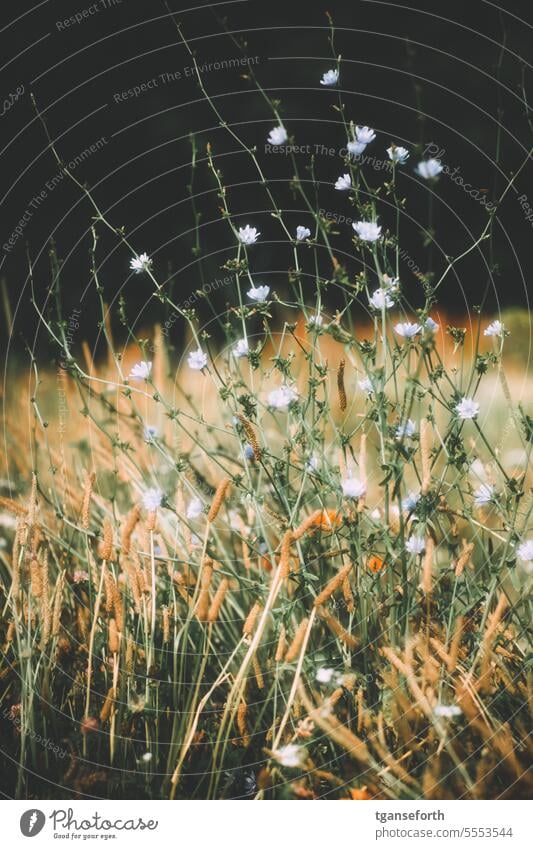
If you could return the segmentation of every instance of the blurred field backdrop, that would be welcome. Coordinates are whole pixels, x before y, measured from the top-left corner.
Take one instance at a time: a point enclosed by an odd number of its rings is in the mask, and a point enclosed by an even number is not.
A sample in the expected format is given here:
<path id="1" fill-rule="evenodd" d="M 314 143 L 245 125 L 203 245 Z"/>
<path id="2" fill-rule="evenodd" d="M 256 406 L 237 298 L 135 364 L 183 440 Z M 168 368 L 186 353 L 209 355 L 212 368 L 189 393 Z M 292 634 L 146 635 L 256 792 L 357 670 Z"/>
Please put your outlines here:
<path id="1" fill-rule="evenodd" d="M 483 411 L 483 432 L 495 455 L 472 430 L 458 448 L 466 453 L 453 475 L 423 486 L 423 500 L 403 510 L 384 506 L 383 467 L 356 360 L 344 366 L 345 409 L 339 409 L 338 364 L 346 357 L 344 345 L 298 318 L 290 338 L 272 338 L 248 387 L 262 397 L 278 383 L 271 363 L 297 351 L 290 369 L 302 399 L 310 392 L 306 350 L 319 367 L 327 412 L 319 466 L 311 469 L 298 496 L 306 448 L 299 415 L 265 412 L 237 427 L 215 378 L 170 361 L 161 327 L 143 333 L 153 357 L 153 392 L 130 393 L 122 383 L 140 357 L 136 344 L 94 362 L 87 344 L 80 352 L 92 389 L 85 395 L 67 371 L 36 368 L 21 374 L 7 386 L 0 551 L 3 599 L 2 668 L 3 792 L 29 797 L 314 798 L 520 798 L 531 793 L 528 776 L 531 679 L 527 658 L 530 625 L 527 566 L 499 549 L 509 529 L 508 511 L 514 492 L 526 525 L 531 505 L 531 471 L 518 404 L 530 410 L 526 312 L 510 311 L 501 317 L 510 333 L 503 362 L 488 368 L 476 396 Z M 447 374 L 454 375 L 472 368 L 472 326 L 463 347 L 439 329 L 433 346 Z M 362 501 L 339 500 L 337 481 L 353 462 L 368 484 Z M 419 491 L 422 468 L 408 453 L 401 479 L 401 495 Z M 405 560 L 405 539 L 423 527 L 432 554 Z M 498 506 L 470 507 L 471 493 L 496 484 Z M 214 356 L 213 368 L 228 377 L 228 351 Z M 432 444 L 446 429 L 446 413 L 433 419 Z M 373 326 L 361 323 L 355 331 L 360 341 L 372 337 Z M 492 340 L 484 339 L 476 353 L 481 357 L 494 351 Z M 505 488 L 495 461 L 506 469 Z M 432 313 L 444 329 L 447 317 Z"/>

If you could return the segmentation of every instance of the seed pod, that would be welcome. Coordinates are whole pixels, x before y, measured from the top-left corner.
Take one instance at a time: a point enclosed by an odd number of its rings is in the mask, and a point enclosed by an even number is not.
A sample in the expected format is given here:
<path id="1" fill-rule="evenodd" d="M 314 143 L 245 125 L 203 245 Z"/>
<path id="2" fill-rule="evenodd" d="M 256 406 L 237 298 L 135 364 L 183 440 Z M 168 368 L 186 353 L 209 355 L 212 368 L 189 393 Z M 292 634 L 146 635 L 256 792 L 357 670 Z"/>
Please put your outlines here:
<path id="1" fill-rule="evenodd" d="M 224 478 L 219 484 L 216 491 L 206 520 L 210 523 L 214 522 L 218 514 L 226 496 L 231 482 L 231 478 Z"/>
<path id="2" fill-rule="evenodd" d="M 102 560 L 109 561 L 113 559 L 113 529 L 110 520 L 106 517 L 103 523 L 103 541 L 101 551 L 101 556 Z"/>
<path id="3" fill-rule="evenodd" d="M 116 622 L 114 618 L 109 619 L 108 634 L 108 646 L 110 653 L 114 654 L 119 652 L 120 644 L 119 631 L 118 633 Z"/>
<path id="4" fill-rule="evenodd" d="M 345 361 L 346 360 L 342 359 L 339 364 L 337 374 L 337 383 L 339 399 L 339 406 L 341 411 L 344 412 L 347 406 L 347 400 L 344 382 Z"/>
<path id="5" fill-rule="evenodd" d="M 246 636 L 251 636 L 254 632 L 257 619 L 262 608 L 259 602 L 255 602 L 252 607 L 243 625 L 243 634 Z"/>
<path id="6" fill-rule="evenodd" d="M 135 505 L 127 515 L 121 533 L 121 542 L 122 552 L 125 556 L 130 552 L 131 546 L 131 538 L 141 515 L 141 509 L 139 505 Z"/>
<path id="7" fill-rule="evenodd" d="M 254 429 L 250 423 L 246 419 L 242 414 L 238 414 L 238 418 L 245 432 L 248 441 L 254 453 L 254 460 L 259 461 L 261 457 L 261 452 Z"/>
<path id="8" fill-rule="evenodd" d="M 282 661 L 285 654 L 286 646 L 286 630 L 283 624 L 281 626 L 275 656 L 275 662 L 278 663 Z"/>
<path id="9" fill-rule="evenodd" d="M 81 525 L 83 529 L 87 530 L 89 526 L 90 516 L 90 507 L 93 488 L 96 477 L 95 473 L 88 474 L 84 472 L 85 483 L 81 510 Z"/>
<path id="10" fill-rule="evenodd" d="M 304 618 L 298 627 L 292 642 L 287 651 L 285 658 L 285 662 L 289 663 L 295 660 L 299 654 L 304 640 L 307 627 L 309 622 L 308 618 Z"/>
<path id="11" fill-rule="evenodd" d="M 318 596 L 314 599 L 314 606 L 319 607 L 332 596 L 337 589 L 341 587 L 345 579 L 349 574 L 352 568 L 352 564 L 349 563 L 339 570 L 339 571 L 328 583 Z"/>
<path id="12" fill-rule="evenodd" d="M 42 581 L 41 564 L 35 558 L 31 560 L 30 566 L 31 588 L 33 595 L 37 598 L 41 597 L 42 592 Z"/>
<path id="13" fill-rule="evenodd" d="M 213 622 L 217 621 L 220 611 L 222 605 L 229 587 L 229 579 L 223 578 L 214 596 L 208 611 L 208 621 Z"/>
<path id="14" fill-rule="evenodd" d="M 200 622 L 207 622 L 210 603 L 209 589 L 210 587 L 213 571 L 213 562 L 210 557 L 206 557 L 203 564 L 200 581 L 200 589 L 197 606 L 197 616 Z"/>
<path id="15" fill-rule="evenodd" d="M 115 695 L 115 691 L 114 687 L 110 687 L 108 691 L 102 708 L 100 714 L 100 719 L 102 723 L 106 722 L 110 719 L 111 715 L 114 705 Z"/>

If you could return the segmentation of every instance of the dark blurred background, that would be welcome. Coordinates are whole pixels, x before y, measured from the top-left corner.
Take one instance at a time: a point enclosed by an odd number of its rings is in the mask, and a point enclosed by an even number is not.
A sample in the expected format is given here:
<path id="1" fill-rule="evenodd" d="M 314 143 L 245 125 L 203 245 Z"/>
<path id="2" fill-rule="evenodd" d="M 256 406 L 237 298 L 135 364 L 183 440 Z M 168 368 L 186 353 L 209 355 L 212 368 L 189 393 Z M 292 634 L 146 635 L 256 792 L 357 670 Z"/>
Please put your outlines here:
<path id="1" fill-rule="evenodd" d="M 237 223 L 256 225 L 263 235 L 253 255 L 253 274 L 283 292 L 291 259 L 280 225 L 272 218 L 251 162 L 219 124 L 190 72 L 191 60 L 163 3 L 158 0 L 74 0 L 2 4 L 1 250 L 0 255 L 4 310 L 11 319 L 10 349 L 46 345 L 29 289 L 28 260 L 32 262 L 36 304 L 47 314 L 52 276 L 49 254 L 52 239 L 60 261 L 64 314 L 80 308 L 83 339 L 95 340 L 99 318 L 89 264 L 91 205 L 69 180 L 53 180 L 59 171 L 29 97 L 33 94 L 61 157 L 68 163 L 101 140 L 74 168 L 75 177 L 90 186 L 100 208 L 115 226 L 122 226 L 138 252 L 147 251 L 154 259 L 154 270 L 181 304 L 197 287 L 225 276 L 221 266 L 236 252 L 229 228 L 220 216 L 215 184 L 205 162 L 205 146 L 210 141 Z M 440 274 L 449 256 L 459 256 L 480 233 L 487 220 L 485 203 L 497 201 L 511 176 L 522 167 L 532 142 L 524 95 L 530 72 L 531 20 L 524 2 L 410 0 L 407 4 L 380 2 L 245 0 L 212 4 L 169 1 L 201 66 L 242 56 L 225 28 L 243 43 L 262 87 L 281 101 L 282 118 L 296 143 L 341 148 L 347 142 L 335 110 L 336 92 L 319 85 L 320 75 L 333 66 L 326 9 L 336 24 L 336 51 L 343 56 L 340 86 L 348 117 L 375 128 L 378 137 L 365 151 L 381 159 L 392 140 L 409 148 L 412 154 L 400 177 L 400 194 L 406 197 L 408 213 L 402 223 L 402 281 L 416 304 L 420 286 L 412 267 Z M 440 305 L 457 315 L 482 302 L 488 312 L 511 306 L 527 306 L 533 232 L 531 166 L 525 164 L 498 209 L 493 236 L 456 266 L 441 289 Z M 309 222 L 289 184 L 293 168 L 285 157 L 264 154 L 264 142 L 274 122 L 267 106 L 241 68 L 206 69 L 203 82 L 223 116 L 251 147 L 256 144 L 280 207 L 290 211 L 291 226 Z M 151 285 L 146 275 L 129 277 L 129 253 L 100 225 L 99 278 L 109 304 L 122 289 L 132 322 L 139 328 L 165 319 L 165 307 L 150 297 Z M 428 226 L 430 191 L 414 173 L 414 165 L 431 142 L 449 167 L 479 194 L 476 199 L 445 174 L 434 187 L 431 216 L 437 243 L 430 252 L 424 246 L 423 228 Z M 341 157 L 318 155 L 319 205 L 334 214 L 351 216 L 348 200 L 331 186 L 344 169 Z M 194 213 L 187 188 L 191 180 L 191 132 L 196 133 L 197 159 L 193 188 L 200 217 L 199 246 L 195 242 Z M 352 253 L 350 228 L 343 223 L 332 238 L 340 259 Z M 368 182 L 377 187 L 386 174 L 365 165 Z M 223 305 L 229 294 L 222 289 L 212 292 L 213 306 Z M 393 211 L 384 204 L 380 221 L 393 228 Z M 152 80 L 156 81 L 135 97 L 123 93 Z M 346 259 L 352 275 L 360 269 L 356 260 Z M 183 330 L 177 322 L 172 331 L 177 343 Z M 113 322 L 116 335 L 122 333 L 114 308 Z M 299 156 L 302 174 L 310 157 Z M 63 23 L 78 12 L 80 23 Z"/>

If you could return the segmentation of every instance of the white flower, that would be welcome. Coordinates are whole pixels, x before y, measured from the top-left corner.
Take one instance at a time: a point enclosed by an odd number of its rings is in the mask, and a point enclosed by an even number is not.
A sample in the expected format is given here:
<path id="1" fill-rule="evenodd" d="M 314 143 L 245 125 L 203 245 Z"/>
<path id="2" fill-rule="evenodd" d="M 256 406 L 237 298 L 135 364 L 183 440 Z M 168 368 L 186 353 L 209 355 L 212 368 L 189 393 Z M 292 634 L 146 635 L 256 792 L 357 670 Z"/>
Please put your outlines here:
<path id="1" fill-rule="evenodd" d="M 504 332 L 504 325 L 498 320 L 494 320 L 496 321 L 491 322 L 484 331 L 484 336 L 488 337 L 495 336 L 503 336 Z"/>
<path id="2" fill-rule="evenodd" d="M 272 751 L 272 755 L 282 766 L 296 768 L 303 767 L 307 755 L 305 748 L 300 747 L 295 744 L 288 744 L 278 749 Z"/>
<path id="3" fill-rule="evenodd" d="M 494 487 L 490 485 L 486 484 L 481 484 L 475 492 L 474 495 L 474 502 L 476 506 L 483 506 L 489 503 L 493 500 L 494 496 Z"/>
<path id="4" fill-rule="evenodd" d="M 202 514 L 203 510 L 203 505 L 201 501 L 198 497 L 193 497 L 189 503 L 187 508 L 186 515 L 187 518 L 193 520 L 198 518 Z"/>
<path id="5" fill-rule="evenodd" d="M 436 333 L 439 329 L 439 324 L 430 317 L 428 317 L 425 321 L 423 325 L 423 330 L 428 333 Z"/>
<path id="6" fill-rule="evenodd" d="M 233 348 L 232 352 L 235 358 L 239 359 L 247 356 L 249 352 L 249 345 L 247 339 L 244 338 L 239 340 Z"/>
<path id="7" fill-rule="evenodd" d="M 347 173 L 338 178 L 335 184 L 335 190 L 345 191 L 351 189 L 351 180 L 350 175 Z"/>
<path id="8" fill-rule="evenodd" d="M 147 425 L 144 429 L 143 433 L 144 439 L 147 443 L 152 443 L 158 434 L 158 430 L 155 426 Z"/>
<path id="9" fill-rule="evenodd" d="M 406 497 L 402 500 L 401 505 L 403 511 L 408 513 L 412 513 L 416 508 L 419 502 L 421 497 L 420 493 L 412 491 L 408 493 Z"/>
<path id="10" fill-rule="evenodd" d="M 145 491 L 142 497 L 143 507 L 148 511 L 153 512 L 160 507 L 162 500 L 162 493 L 159 489 L 155 488 L 150 488 Z"/>
<path id="11" fill-rule="evenodd" d="M 266 285 L 261 285 L 257 287 L 253 286 L 247 293 L 248 297 L 252 300 L 258 302 L 262 302 L 266 301 L 270 292 L 270 287 Z"/>
<path id="12" fill-rule="evenodd" d="M 339 77 L 339 73 L 337 69 L 331 69 L 324 73 L 320 82 L 323 86 L 333 86 L 337 84 Z"/>
<path id="13" fill-rule="evenodd" d="M 272 145 L 277 146 L 285 144 L 287 140 L 288 136 L 286 131 L 283 126 L 275 126 L 270 132 L 268 138 L 268 142 Z"/>
<path id="14" fill-rule="evenodd" d="M 518 558 L 524 562 L 529 563 L 533 562 L 533 540 L 526 540 L 519 545 L 516 551 L 517 551 Z"/>
<path id="15" fill-rule="evenodd" d="M 376 137 L 375 131 L 367 126 L 356 126 L 355 131 L 355 136 L 357 141 L 366 145 L 373 141 Z"/>
<path id="16" fill-rule="evenodd" d="M 187 360 L 188 365 L 191 369 L 196 370 L 201 370 L 206 367 L 207 363 L 207 355 L 200 347 L 195 351 L 190 353 Z"/>
<path id="17" fill-rule="evenodd" d="M 474 419 L 479 414 L 480 404 L 472 399 L 464 398 L 456 405 L 455 410 L 459 418 L 464 420 L 469 419 Z"/>
<path id="18" fill-rule="evenodd" d="M 334 669 L 321 667 L 317 671 L 315 677 L 316 681 L 323 684 L 329 684 L 334 676 Z"/>
<path id="19" fill-rule="evenodd" d="M 319 314 L 315 314 L 309 318 L 309 324 L 318 327 L 322 326 L 323 322 L 323 317 Z"/>
<path id="20" fill-rule="evenodd" d="M 434 709 L 434 714 L 439 717 L 450 718 L 456 717 L 462 715 L 462 710 L 456 705 L 451 705 L 437 704 Z"/>
<path id="21" fill-rule="evenodd" d="M 406 322 L 402 322 L 395 325 L 394 329 L 397 334 L 402 337 L 407 338 L 412 338 L 418 334 L 422 331 L 422 326 L 417 323 Z"/>
<path id="22" fill-rule="evenodd" d="M 416 426 L 414 422 L 409 418 L 405 423 L 399 425 L 396 429 L 396 439 L 408 438 L 412 437 L 416 431 Z"/>
<path id="23" fill-rule="evenodd" d="M 405 545 L 406 549 L 409 553 L 419 555 L 423 553 L 425 549 L 425 542 L 424 538 L 417 536 L 414 535 L 410 536 Z"/>
<path id="24" fill-rule="evenodd" d="M 152 367 L 152 363 L 147 361 L 142 361 L 135 364 L 132 368 L 129 375 L 129 379 L 140 380 L 147 380 L 150 375 Z"/>
<path id="25" fill-rule="evenodd" d="M 76 570 L 73 575 L 73 579 L 74 583 L 82 583 L 89 580 L 89 573 L 84 570 Z"/>
<path id="26" fill-rule="evenodd" d="M 319 467 L 319 460 L 317 457 L 313 456 L 308 459 L 308 460 L 306 464 L 306 469 L 307 471 L 312 473 L 317 471 Z"/>
<path id="27" fill-rule="evenodd" d="M 366 494 L 366 485 L 357 478 L 348 477 L 348 478 L 343 479 L 341 483 L 344 496 L 348 498 L 358 499 L 362 497 Z"/>
<path id="28" fill-rule="evenodd" d="M 366 241 L 373 242 L 380 238 L 381 232 L 381 227 L 375 222 L 370 222 L 361 221 L 351 224 L 354 230 L 362 241 Z"/>
<path id="29" fill-rule="evenodd" d="M 370 306 L 377 310 L 388 309 L 394 306 L 394 302 L 390 297 L 386 289 L 382 288 L 378 288 L 369 298 L 369 302 Z"/>
<path id="30" fill-rule="evenodd" d="M 440 174 L 443 169 L 443 167 L 439 160 L 432 158 L 426 161 L 422 161 L 416 166 L 415 170 L 418 175 L 425 179 L 434 179 Z"/>
<path id="31" fill-rule="evenodd" d="M 365 378 L 358 380 L 358 386 L 361 390 L 369 395 L 373 393 L 373 388 L 371 380 L 367 376 Z"/>
<path id="32" fill-rule="evenodd" d="M 388 289 L 393 292 L 398 291 L 400 287 L 400 282 L 399 278 L 395 277 L 390 277 L 387 273 L 383 274 L 383 279 L 384 287 Z"/>
<path id="33" fill-rule="evenodd" d="M 240 227 L 238 231 L 238 237 L 241 242 L 246 245 L 250 245 L 255 243 L 257 239 L 260 234 L 256 228 L 246 225 L 244 228 Z"/>
<path id="34" fill-rule="evenodd" d="M 145 752 L 141 757 L 139 760 L 144 763 L 148 763 L 152 760 L 153 756 L 154 755 L 150 752 Z"/>
<path id="35" fill-rule="evenodd" d="M 405 163 L 409 156 L 407 149 L 401 146 L 397 146 L 393 144 L 387 150 L 388 155 L 390 160 L 393 162 L 401 165 Z"/>
<path id="36" fill-rule="evenodd" d="M 283 385 L 276 389 L 270 392 L 268 396 L 268 405 L 276 409 L 287 409 L 291 403 L 297 400 L 298 396 L 297 391 L 292 387 L 287 385 Z"/>
<path id="37" fill-rule="evenodd" d="M 366 148 L 366 143 L 361 142 L 357 141 L 349 141 L 347 144 L 347 149 L 350 155 L 356 157 L 360 155 Z"/>
<path id="38" fill-rule="evenodd" d="M 250 461 L 255 459 L 255 451 L 252 445 L 248 443 L 247 442 L 244 446 L 244 455 L 246 460 Z"/>
<path id="39" fill-rule="evenodd" d="M 130 260 L 130 269 L 136 273 L 150 270 L 152 263 L 152 259 L 145 253 L 143 253 L 138 256 L 134 257 Z"/>
<path id="40" fill-rule="evenodd" d="M 311 237 L 311 231 L 307 227 L 299 225 L 296 229 L 296 238 L 298 241 L 302 241 Z"/>

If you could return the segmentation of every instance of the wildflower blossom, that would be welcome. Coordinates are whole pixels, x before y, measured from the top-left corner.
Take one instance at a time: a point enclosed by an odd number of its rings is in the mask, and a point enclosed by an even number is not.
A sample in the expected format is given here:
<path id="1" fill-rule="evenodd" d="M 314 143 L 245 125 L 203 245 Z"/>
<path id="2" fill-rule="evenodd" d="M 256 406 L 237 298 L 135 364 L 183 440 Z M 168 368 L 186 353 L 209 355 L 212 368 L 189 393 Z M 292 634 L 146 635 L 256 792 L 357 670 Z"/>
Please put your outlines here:
<path id="1" fill-rule="evenodd" d="M 408 438 L 412 438 L 416 431 L 416 426 L 414 422 L 409 418 L 408 421 L 397 426 L 396 431 L 396 439 Z"/>
<path id="2" fill-rule="evenodd" d="M 351 177 L 347 172 L 338 178 L 335 184 L 335 190 L 345 191 L 351 189 Z"/>
<path id="3" fill-rule="evenodd" d="M 134 257 L 130 260 L 130 269 L 136 273 L 140 273 L 144 271 L 149 271 L 152 265 L 152 259 L 145 252 L 139 255 Z"/>
<path id="4" fill-rule="evenodd" d="M 76 570 L 73 575 L 73 579 L 74 583 L 78 584 L 79 583 L 83 583 L 89 580 L 89 575 L 87 571 L 83 570 Z"/>
<path id="5" fill-rule="evenodd" d="M 156 427 L 151 425 L 145 425 L 143 432 L 143 436 L 146 443 L 152 443 L 158 435 L 158 431 Z"/>
<path id="6" fill-rule="evenodd" d="M 249 245 L 254 244 L 257 240 L 260 234 L 256 228 L 246 225 L 244 228 L 240 227 L 238 231 L 238 237 L 242 244 Z"/>
<path id="7" fill-rule="evenodd" d="M 331 69 L 324 73 L 320 81 L 321 85 L 328 86 L 333 86 L 337 84 L 339 77 L 339 73 L 337 69 Z"/>
<path id="8" fill-rule="evenodd" d="M 503 336 L 504 332 L 504 325 L 498 320 L 494 320 L 496 321 L 491 322 L 484 331 L 484 336 L 488 337 L 499 336 Z"/>
<path id="9" fill-rule="evenodd" d="M 288 744 L 272 752 L 272 756 L 283 766 L 293 768 L 301 767 L 304 765 L 306 757 L 306 751 L 305 749 L 294 744 Z"/>
<path id="10" fill-rule="evenodd" d="M 252 300 L 256 302 L 262 302 L 266 301 L 270 292 L 270 287 L 266 285 L 261 285 L 257 287 L 253 286 L 247 293 L 248 297 Z"/>
<path id="11" fill-rule="evenodd" d="M 375 222 L 368 222 L 360 221 L 352 224 L 353 229 L 361 240 L 366 241 L 373 242 L 380 238 L 381 232 L 381 227 Z"/>
<path id="12" fill-rule="evenodd" d="M 476 506 L 483 506 L 489 503 L 493 500 L 495 491 L 493 486 L 486 484 L 481 484 L 474 494 L 474 502 Z"/>
<path id="13" fill-rule="evenodd" d="M 388 309 L 394 306 L 394 302 L 390 297 L 386 289 L 382 288 L 378 288 L 369 298 L 369 302 L 370 306 L 377 310 Z"/>
<path id="14" fill-rule="evenodd" d="M 207 363 L 207 355 L 200 347 L 197 350 L 190 353 L 187 360 L 188 365 L 191 369 L 196 370 L 201 370 L 206 367 Z"/>
<path id="15" fill-rule="evenodd" d="M 421 497 L 420 493 L 412 491 L 408 493 L 406 497 L 402 500 L 401 505 L 403 511 L 408 513 L 412 513 L 416 508 L 419 502 Z"/>
<path id="16" fill-rule="evenodd" d="M 518 556 L 521 561 L 528 563 L 533 563 L 533 539 L 530 539 L 523 542 L 519 545 L 516 551 Z"/>
<path id="17" fill-rule="evenodd" d="M 369 395 L 373 392 L 373 388 L 371 380 L 367 376 L 365 378 L 358 380 L 358 386 L 361 390 Z"/>
<path id="18" fill-rule="evenodd" d="M 406 162 L 409 157 L 409 153 L 406 148 L 392 144 L 387 150 L 389 158 L 393 163 L 402 165 Z"/>
<path id="19" fill-rule="evenodd" d="M 296 238 L 298 241 L 302 241 L 311 237 L 311 233 L 310 229 L 304 226 L 299 225 L 296 229 Z"/>
<path id="20" fill-rule="evenodd" d="M 323 317 L 319 314 L 315 314 L 309 318 L 309 324 L 318 327 L 322 326 L 323 322 Z"/>
<path id="21" fill-rule="evenodd" d="M 248 443 L 247 442 L 244 446 L 244 455 L 246 460 L 250 461 L 255 459 L 255 453 L 254 449 L 252 445 Z"/>
<path id="22" fill-rule="evenodd" d="M 317 457 L 313 456 L 308 459 L 308 460 L 306 464 L 306 469 L 307 471 L 312 473 L 317 471 L 319 467 L 319 460 Z"/>
<path id="23" fill-rule="evenodd" d="M 405 544 L 406 549 L 409 553 L 419 555 L 423 553 L 425 549 L 425 542 L 424 538 L 419 536 L 411 535 Z"/>
<path id="24" fill-rule="evenodd" d="M 349 477 L 342 480 L 341 484 L 343 493 L 346 498 L 358 499 L 362 497 L 366 494 L 366 485 L 357 478 Z"/>
<path id="25" fill-rule="evenodd" d="M 434 179 L 443 171 L 443 167 L 439 160 L 431 158 L 426 161 L 422 161 L 416 166 L 415 170 L 418 175 L 427 180 L 430 179 Z"/>
<path id="26" fill-rule="evenodd" d="M 298 392 L 292 387 L 287 385 L 283 385 L 276 389 L 271 391 L 268 396 L 268 405 L 276 409 L 287 409 L 292 402 L 296 401 L 298 397 Z"/>
<path id="27" fill-rule="evenodd" d="M 189 503 L 187 508 L 186 515 L 187 518 L 193 520 L 198 518 L 202 514 L 203 510 L 203 505 L 201 501 L 198 497 L 193 497 Z"/>
<path id="28" fill-rule="evenodd" d="M 429 316 L 424 322 L 423 326 L 423 330 L 428 333 L 436 333 L 439 329 L 440 325 L 436 322 Z"/>
<path id="29" fill-rule="evenodd" d="M 357 141 L 366 145 L 373 141 L 376 137 L 375 131 L 367 126 L 356 126 L 355 131 L 355 136 Z"/>
<path id="30" fill-rule="evenodd" d="M 317 670 L 315 677 L 316 681 L 322 684 L 329 684 L 334 676 L 334 668 L 329 668 L 322 667 Z"/>
<path id="31" fill-rule="evenodd" d="M 464 398 L 456 405 L 455 410 L 459 418 L 464 420 L 476 418 L 479 412 L 480 404 L 472 399 Z"/>
<path id="32" fill-rule="evenodd" d="M 456 705 L 447 705 L 438 703 L 435 707 L 433 713 L 438 717 L 448 718 L 452 718 L 462 715 L 462 710 Z"/>
<path id="33" fill-rule="evenodd" d="M 413 338 L 422 331 L 422 326 L 417 323 L 405 322 L 401 322 L 396 324 L 394 328 L 395 332 L 400 336 L 406 338 Z"/>
<path id="34" fill-rule="evenodd" d="M 133 366 L 130 372 L 129 377 L 130 379 L 139 380 L 147 380 L 150 375 L 152 367 L 152 363 L 147 361 L 141 361 Z"/>
<path id="35" fill-rule="evenodd" d="M 155 488 L 148 488 L 144 493 L 142 497 L 142 502 L 144 507 L 147 511 L 152 512 L 159 508 L 162 502 L 163 497 L 162 493 L 159 489 Z"/>
<path id="36" fill-rule="evenodd" d="M 400 287 L 400 282 L 399 278 L 395 277 L 390 277 L 386 272 L 383 276 L 384 289 L 385 288 L 392 292 L 397 292 Z"/>
<path id="37" fill-rule="evenodd" d="M 275 126 L 270 132 L 268 136 L 268 142 L 272 145 L 277 146 L 285 144 L 287 140 L 288 136 L 287 132 L 283 126 Z"/>
<path id="38" fill-rule="evenodd" d="M 360 155 L 366 148 L 366 144 L 358 141 L 349 141 L 347 144 L 347 149 L 349 153 L 352 157 L 356 157 Z"/>
<path id="39" fill-rule="evenodd" d="M 249 352 L 249 345 L 247 339 L 243 338 L 238 341 L 232 350 L 233 356 L 238 359 L 242 358 L 247 356 Z"/>

